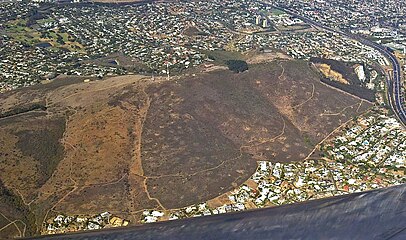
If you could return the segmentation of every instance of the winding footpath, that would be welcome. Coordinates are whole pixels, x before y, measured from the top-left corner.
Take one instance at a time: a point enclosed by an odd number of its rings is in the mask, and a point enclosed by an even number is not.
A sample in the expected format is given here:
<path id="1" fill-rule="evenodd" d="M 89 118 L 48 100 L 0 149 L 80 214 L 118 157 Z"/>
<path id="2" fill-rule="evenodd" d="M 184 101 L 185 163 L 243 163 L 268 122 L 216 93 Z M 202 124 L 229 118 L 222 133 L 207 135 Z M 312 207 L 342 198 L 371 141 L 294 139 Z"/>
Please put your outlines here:
<path id="1" fill-rule="evenodd" d="M 392 52 L 386 47 L 374 42 L 361 37 L 357 35 L 352 34 L 336 29 L 326 26 L 320 23 L 306 17 L 299 15 L 293 11 L 287 8 L 283 7 L 278 7 L 272 6 L 278 9 L 286 12 L 312 25 L 322 29 L 340 34 L 357 41 L 363 44 L 373 48 L 381 53 L 391 64 L 393 68 L 392 74 L 386 73 L 387 80 L 388 96 L 389 103 L 393 111 L 405 128 L 406 126 L 406 112 L 405 108 L 404 99 L 402 92 L 401 78 L 402 70 L 399 62 Z"/>

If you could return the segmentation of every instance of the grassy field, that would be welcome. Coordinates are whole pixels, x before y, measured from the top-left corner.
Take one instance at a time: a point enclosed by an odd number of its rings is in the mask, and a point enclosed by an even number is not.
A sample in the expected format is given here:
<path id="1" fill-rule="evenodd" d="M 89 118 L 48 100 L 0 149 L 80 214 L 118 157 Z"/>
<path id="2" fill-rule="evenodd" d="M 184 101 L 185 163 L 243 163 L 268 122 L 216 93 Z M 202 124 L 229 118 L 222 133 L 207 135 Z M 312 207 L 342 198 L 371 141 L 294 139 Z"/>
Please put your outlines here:
<path id="1" fill-rule="evenodd" d="M 286 14 L 285 12 L 275 8 L 272 8 L 270 13 L 273 15 L 278 16 Z"/>
<path id="2" fill-rule="evenodd" d="M 80 43 L 71 40 L 71 38 L 68 33 L 60 32 L 57 30 L 46 32 L 39 32 L 33 28 L 26 26 L 28 20 L 21 19 L 17 20 L 11 21 L 6 24 L 6 31 L 9 36 L 18 41 L 31 46 L 41 43 L 47 43 L 51 44 L 52 48 L 63 48 L 73 52 L 84 52 L 84 47 Z M 43 19 L 38 21 L 41 23 L 52 21 L 52 19 Z M 64 40 L 61 42 L 59 39 Z"/>
<path id="3" fill-rule="evenodd" d="M 26 26 L 27 21 L 25 20 L 14 20 L 16 21 L 11 21 L 6 24 L 6 32 L 12 37 L 16 40 L 29 45 L 33 45 L 40 42 L 39 40 L 40 34 L 40 33 Z"/>

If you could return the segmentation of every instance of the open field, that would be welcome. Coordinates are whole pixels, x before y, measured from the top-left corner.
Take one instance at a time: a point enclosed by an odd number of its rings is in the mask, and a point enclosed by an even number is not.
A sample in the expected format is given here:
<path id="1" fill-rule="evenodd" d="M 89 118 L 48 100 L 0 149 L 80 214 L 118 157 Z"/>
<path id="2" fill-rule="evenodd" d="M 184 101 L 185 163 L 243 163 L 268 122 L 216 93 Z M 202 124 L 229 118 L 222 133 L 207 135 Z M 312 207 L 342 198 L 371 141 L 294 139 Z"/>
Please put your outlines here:
<path id="1" fill-rule="evenodd" d="M 368 109 L 371 104 L 322 84 L 317 74 L 303 61 L 275 61 L 270 63 L 251 65 L 248 71 L 236 74 L 228 70 L 216 70 L 189 77 L 177 77 L 173 80 L 132 75 L 84 83 L 80 78 L 65 82 L 61 80 L 42 85 L 10 92 L 0 96 L 0 114 L 10 113 L 0 119 L 0 161 L 1 199 L 9 199 L 1 204 L 0 237 L 27 236 L 40 233 L 44 222 L 59 213 L 92 215 L 107 211 L 138 224 L 140 215 L 144 209 L 170 210 L 213 199 L 239 186 L 252 176 L 257 167 L 257 161 L 287 162 L 300 161 L 311 155 L 316 144 L 326 137 L 339 126 Z M 45 107 L 31 109 L 32 104 L 39 104 Z M 23 235 L 24 223 L 27 229 Z"/>
<path id="2" fill-rule="evenodd" d="M 5 24 L 7 33 L 10 36 L 14 39 L 18 41 L 31 46 L 35 45 L 39 46 L 46 45 L 46 47 L 57 48 L 61 48 L 66 49 L 72 52 L 84 52 L 84 47 L 79 43 L 74 40 L 68 33 L 57 30 L 53 30 L 48 32 L 41 32 L 37 31 L 34 27 L 28 25 L 26 19 L 20 19 L 11 21 Z M 53 21 L 53 19 L 43 19 L 40 23 L 48 22 L 49 21 Z"/>
<path id="3" fill-rule="evenodd" d="M 285 12 L 275 8 L 272 8 L 270 12 L 273 16 L 274 15 L 278 16 L 286 14 Z"/>
<path id="4" fill-rule="evenodd" d="M 115 53 L 108 56 L 92 60 L 86 60 L 81 62 L 81 63 L 88 64 L 93 64 L 101 66 L 114 67 L 120 67 L 124 68 L 129 71 L 133 72 L 142 73 L 146 73 L 152 71 L 149 67 L 137 60 L 127 56 L 121 53 Z"/>

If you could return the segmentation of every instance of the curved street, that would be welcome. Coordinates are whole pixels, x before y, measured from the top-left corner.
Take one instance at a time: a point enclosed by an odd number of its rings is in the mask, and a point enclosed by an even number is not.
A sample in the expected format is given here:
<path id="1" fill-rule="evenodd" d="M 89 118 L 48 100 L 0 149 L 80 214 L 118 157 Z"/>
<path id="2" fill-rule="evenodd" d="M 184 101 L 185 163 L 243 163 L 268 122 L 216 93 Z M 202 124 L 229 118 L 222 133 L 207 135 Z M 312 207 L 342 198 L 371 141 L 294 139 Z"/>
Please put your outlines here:
<path id="1" fill-rule="evenodd" d="M 398 60 L 394 55 L 388 48 L 376 43 L 356 35 L 348 33 L 326 26 L 308 18 L 297 14 L 293 11 L 289 9 L 282 7 L 274 7 L 280 10 L 284 11 L 312 25 L 325 30 L 338 33 L 344 35 L 361 43 L 371 47 L 382 53 L 388 60 L 391 64 L 393 68 L 393 74 L 387 73 L 387 79 L 388 97 L 389 103 L 393 111 L 397 117 L 402 123 L 406 128 L 406 113 L 404 101 L 404 98 L 402 94 L 401 76 L 402 70 Z"/>

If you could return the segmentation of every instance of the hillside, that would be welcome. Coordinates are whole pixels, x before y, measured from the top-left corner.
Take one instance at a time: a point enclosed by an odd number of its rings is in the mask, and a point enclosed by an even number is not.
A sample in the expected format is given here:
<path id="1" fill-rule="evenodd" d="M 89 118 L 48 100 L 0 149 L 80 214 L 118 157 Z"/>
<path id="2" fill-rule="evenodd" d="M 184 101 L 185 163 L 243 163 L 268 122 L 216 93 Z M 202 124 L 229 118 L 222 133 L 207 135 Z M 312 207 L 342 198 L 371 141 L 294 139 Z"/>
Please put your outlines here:
<path id="1" fill-rule="evenodd" d="M 369 108 L 371 104 L 322 84 L 317 74 L 303 61 L 274 62 L 265 64 L 251 65 L 248 71 L 236 74 L 228 70 L 219 70 L 170 80 L 131 75 L 84 83 L 82 78 L 70 80 L 57 80 L 51 83 L 6 93 L 0 96 L 0 199 L 0 228 L 10 225 L 0 232 L 0 237 L 27 236 L 39 233 L 43 222 L 60 212 L 68 214 L 93 214 L 107 211 L 137 223 L 142 209 L 172 209 L 211 199 L 240 185 L 254 173 L 258 160 L 264 160 L 284 162 L 301 160 L 311 153 L 315 144 L 340 125 Z"/>

